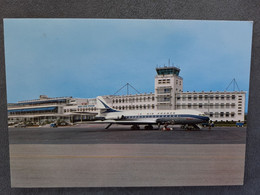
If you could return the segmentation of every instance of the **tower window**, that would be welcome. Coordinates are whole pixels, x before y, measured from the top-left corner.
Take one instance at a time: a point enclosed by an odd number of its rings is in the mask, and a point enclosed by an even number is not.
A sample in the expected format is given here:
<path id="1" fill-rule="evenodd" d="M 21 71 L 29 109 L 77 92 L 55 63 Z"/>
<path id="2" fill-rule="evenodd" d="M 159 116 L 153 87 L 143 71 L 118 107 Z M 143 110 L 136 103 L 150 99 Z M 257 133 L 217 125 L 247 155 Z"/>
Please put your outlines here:
<path id="1" fill-rule="evenodd" d="M 170 93 L 170 89 L 169 88 L 165 88 L 164 91 L 164 93 Z"/>

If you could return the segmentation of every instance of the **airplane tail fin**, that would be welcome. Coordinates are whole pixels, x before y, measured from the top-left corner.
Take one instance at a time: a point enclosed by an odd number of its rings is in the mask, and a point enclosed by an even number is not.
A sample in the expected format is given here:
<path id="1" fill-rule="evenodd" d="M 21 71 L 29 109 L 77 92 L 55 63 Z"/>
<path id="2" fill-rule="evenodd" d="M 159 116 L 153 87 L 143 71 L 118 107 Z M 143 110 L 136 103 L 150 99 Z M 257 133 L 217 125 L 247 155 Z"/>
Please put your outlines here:
<path id="1" fill-rule="evenodd" d="M 97 108 L 101 110 L 105 110 L 105 112 L 118 112 L 118 111 L 108 106 L 108 105 L 102 96 L 98 96 L 97 99 Z"/>

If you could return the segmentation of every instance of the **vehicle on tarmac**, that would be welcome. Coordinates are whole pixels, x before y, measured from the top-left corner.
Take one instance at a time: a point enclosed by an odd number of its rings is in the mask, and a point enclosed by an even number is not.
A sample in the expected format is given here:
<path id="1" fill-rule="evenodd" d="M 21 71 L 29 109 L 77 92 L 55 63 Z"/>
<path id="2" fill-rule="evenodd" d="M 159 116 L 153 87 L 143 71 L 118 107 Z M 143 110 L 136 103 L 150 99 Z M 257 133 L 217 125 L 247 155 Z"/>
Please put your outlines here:
<path id="1" fill-rule="evenodd" d="M 52 128 L 57 128 L 57 124 L 55 123 L 51 123 L 50 126 Z"/>
<path id="2" fill-rule="evenodd" d="M 244 123 L 242 122 L 237 122 L 236 125 L 236 127 L 244 127 Z"/>
<path id="3" fill-rule="evenodd" d="M 25 124 L 21 123 L 14 125 L 15 128 L 25 128 L 27 126 Z"/>
<path id="4" fill-rule="evenodd" d="M 188 130 L 191 126 L 194 129 L 200 129 L 199 124 L 208 123 L 210 119 L 205 114 L 195 110 L 144 110 L 140 111 L 136 110 L 126 111 L 119 111 L 112 108 L 108 106 L 105 100 L 101 96 L 97 96 L 97 106 L 99 110 L 99 114 L 95 118 L 95 123 L 106 123 L 109 125 L 105 128 L 107 129 L 113 124 L 128 125 L 132 125 L 131 128 L 135 130 L 140 129 L 140 125 L 145 125 L 144 129 L 148 130 L 149 129 L 153 129 L 153 125 L 158 125 L 158 129 L 160 129 L 160 126 L 163 125 L 167 128 L 167 125 L 184 125 Z"/>
<path id="5" fill-rule="evenodd" d="M 214 127 L 215 126 L 214 123 L 202 123 L 201 125 L 204 127 Z"/>

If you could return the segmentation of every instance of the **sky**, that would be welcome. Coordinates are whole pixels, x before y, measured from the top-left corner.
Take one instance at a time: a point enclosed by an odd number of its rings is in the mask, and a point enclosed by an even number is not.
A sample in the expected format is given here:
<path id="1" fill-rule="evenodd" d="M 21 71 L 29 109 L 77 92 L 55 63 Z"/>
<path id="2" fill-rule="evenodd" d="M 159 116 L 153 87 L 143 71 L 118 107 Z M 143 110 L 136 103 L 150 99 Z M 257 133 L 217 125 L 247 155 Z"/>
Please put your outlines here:
<path id="1" fill-rule="evenodd" d="M 23 100 L 39 99 L 39 95 L 47 95 L 53 97 L 73 96 L 79 98 L 94 98 L 100 95 L 112 95 L 128 82 L 142 93 L 154 93 L 154 78 L 156 74 L 155 67 L 168 65 L 170 58 L 170 64 L 181 68 L 180 75 L 183 79 L 183 91 L 224 91 L 235 77 L 240 90 L 247 91 L 248 95 L 249 85 L 250 67 L 253 23 L 249 21 L 217 21 L 195 20 L 166 20 L 112 19 L 4 19 L 4 37 L 8 104 Z M 118 94 L 127 94 L 126 89 L 122 89 Z M 130 89 L 130 94 L 137 94 L 134 90 Z M 233 91 L 232 85 L 227 91 Z"/>

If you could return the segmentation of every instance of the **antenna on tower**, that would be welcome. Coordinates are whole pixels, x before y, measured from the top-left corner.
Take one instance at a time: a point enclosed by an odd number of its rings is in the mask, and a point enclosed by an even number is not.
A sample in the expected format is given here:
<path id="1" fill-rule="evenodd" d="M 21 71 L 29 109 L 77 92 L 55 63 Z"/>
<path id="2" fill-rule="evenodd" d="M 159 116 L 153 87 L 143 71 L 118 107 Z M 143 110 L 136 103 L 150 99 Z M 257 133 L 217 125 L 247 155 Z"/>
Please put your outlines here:
<path id="1" fill-rule="evenodd" d="M 126 84 L 114 93 L 113 95 L 115 95 L 119 92 L 124 88 L 126 87 L 127 89 L 127 95 L 129 95 L 129 87 L 130 87 L 134 90 L 139 94 L 141 93 L 131 85 L 132 84 L 126 83 Z"/>
<path id="2" fill-rule="evenodd" d="M 228 90 L 232 83 L 233 85 L 233 90 L 234 92 L 237 87 L 238 91 L 240 91 L 240 90 L 236 81 L 234 77 L 226 89 L 226 92 Z"/>

